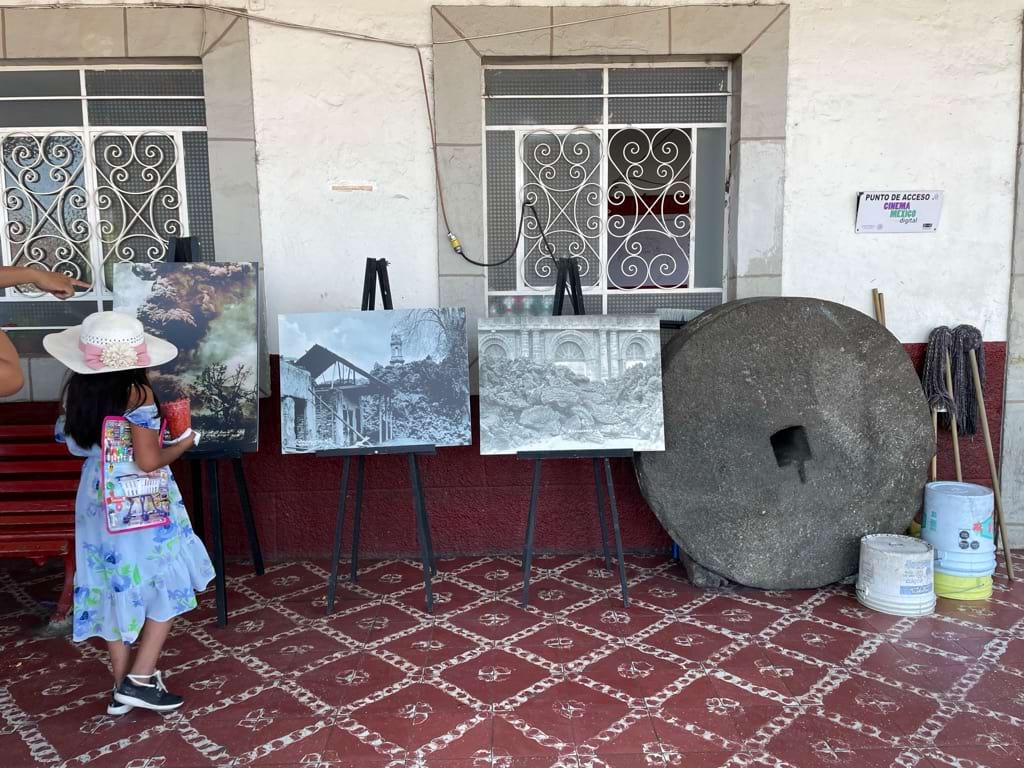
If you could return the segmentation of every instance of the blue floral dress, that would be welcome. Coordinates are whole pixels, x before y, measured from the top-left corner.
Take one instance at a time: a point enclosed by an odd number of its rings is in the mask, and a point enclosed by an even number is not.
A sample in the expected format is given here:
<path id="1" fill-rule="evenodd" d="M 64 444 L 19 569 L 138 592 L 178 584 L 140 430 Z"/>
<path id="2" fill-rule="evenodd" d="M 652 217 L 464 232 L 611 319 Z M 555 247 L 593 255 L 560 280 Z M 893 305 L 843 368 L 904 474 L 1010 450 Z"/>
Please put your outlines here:
<path id="1" fill-rule="evenodd" d="M 73 615 L 73 639 L 78 642 L 96 636 L 109 641 L 120 640 L 130 644 L 136 640 L 147 618 L 165 621 L 197 607 L 196 592 L 205 589 L 215 574 L 204 544 L 194 533 L 177 484 L 170 480 L 170 497 L 172 505 L 171 524 L 110 535 L 107 531 L 101 493 L 101 455 L 99 445 L 84 450 L 70 437 L 64 437 L 62 419 L 55 428 L 56 440 L 66 443 L 72 455 L 86 457 L 76 500 L 76 566 Z M 149 429 L 160 429 L 160 417 L 156 406 L 149 404 L 124 415 L 131 423 Z"/>

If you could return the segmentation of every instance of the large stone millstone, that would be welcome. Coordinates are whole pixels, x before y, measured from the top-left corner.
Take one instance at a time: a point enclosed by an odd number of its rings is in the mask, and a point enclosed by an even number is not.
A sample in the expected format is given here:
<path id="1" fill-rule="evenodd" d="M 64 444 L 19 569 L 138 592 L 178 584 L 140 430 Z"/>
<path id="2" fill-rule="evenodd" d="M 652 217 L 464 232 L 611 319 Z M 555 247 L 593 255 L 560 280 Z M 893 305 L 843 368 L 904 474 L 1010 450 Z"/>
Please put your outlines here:
<path id="1" fill-rule="evenodd" d="M 816 299 L 782 298 L 735 301 L 705 313 L 678 332 L 663 350 L 663 377 L 667 451 L 639 454 L 635 464 L 643 494 L 663 525 L 688 557 L 707 570 L 739 584 L 766 589 L 814 588 L 840 580 L 857 571 L 860 537 L 870 533 L 902 533 L 918 511 L 933 446 L 930 413 L 914 369 L 898 340 L 868 316 L 841 305 Z"/>

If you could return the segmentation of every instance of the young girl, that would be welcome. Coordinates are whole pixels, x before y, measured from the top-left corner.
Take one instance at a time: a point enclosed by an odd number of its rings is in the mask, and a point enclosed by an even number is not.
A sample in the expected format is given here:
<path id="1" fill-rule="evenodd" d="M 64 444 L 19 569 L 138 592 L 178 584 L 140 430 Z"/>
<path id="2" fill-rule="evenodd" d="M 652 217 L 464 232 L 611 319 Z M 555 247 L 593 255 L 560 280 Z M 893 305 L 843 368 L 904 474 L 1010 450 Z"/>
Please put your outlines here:
<path id="1" fill-rule="evenodd" d="M 101 496 L 101 430 L 104 417 L 122 415 L 130 422 L 134 462 L 145 473 L 168 466 L 198 441 L 198 435 L 189 431 L 171 445 L 161 445 L 159 404 L 148 382 L 146 368 L 170 362 L 178 354 L 175 346 L 145 333 L 136 318 L 112 312 L 100 312 L 86 317 L 82 325 L 46 337 L 43 344 L 49 353 L 73 371 L 64 389 L 64 413 L 55 430 L 74 455 L 86 457 L 76 501 L 76 563 L 73 636 L 76 642 L 99 636 L 108 642 L 115 687 L 106 712 L 121 715 L 136 707 L 165 712 L 181 707 L 184 699 L 167 691 L 156 665 L 173 618 L 196 607 L 195 592 L 206 588 L 215 572 L 202 542 L 195 536 L 176 484 L 170 480 L 171 520 L 168 525 L 111 533 L 106 529 L 106 508 Z M 130 646 L 139 641 L 133 660 Z"/>

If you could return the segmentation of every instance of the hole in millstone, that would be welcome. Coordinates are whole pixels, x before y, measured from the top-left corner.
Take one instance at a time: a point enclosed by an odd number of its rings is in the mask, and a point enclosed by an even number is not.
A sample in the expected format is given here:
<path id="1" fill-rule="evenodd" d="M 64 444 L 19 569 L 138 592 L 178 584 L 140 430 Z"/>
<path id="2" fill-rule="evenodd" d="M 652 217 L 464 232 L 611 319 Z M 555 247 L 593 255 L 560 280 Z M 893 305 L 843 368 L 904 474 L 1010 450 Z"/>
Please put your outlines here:
<path id="1" fill-rule="evenodd" d="M 780 468 L 796 464 L 801 483 L 806 483 L 805 463 L 813 458 L 805 428 L 798 425 L 784 428 L 771 435 L 770 440 L 777 463 Z"/>

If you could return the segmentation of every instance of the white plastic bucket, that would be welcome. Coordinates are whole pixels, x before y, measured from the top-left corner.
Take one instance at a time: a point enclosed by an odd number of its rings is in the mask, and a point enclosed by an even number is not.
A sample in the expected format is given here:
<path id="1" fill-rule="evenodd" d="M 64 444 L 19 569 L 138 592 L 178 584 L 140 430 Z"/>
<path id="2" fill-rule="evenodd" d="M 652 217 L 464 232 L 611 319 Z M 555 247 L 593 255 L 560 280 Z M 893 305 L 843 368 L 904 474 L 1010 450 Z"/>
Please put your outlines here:
<path id="1" fill-rule="evenodd" d="M 883 613 L 904 616 L 923 616 L 933 613 L 936 601 L 933 582 L 933 546 L 913 537 L 888 534 L 872 534 L 861 539 L 859 572 L 856 590 L 858 600 L 867 607 Z"/>
<path id="2" fill-rule="evenodd" d="M 993 519 L 994 499 L 991 489 L 975 484 L 947 481 L 928 483 L 925 488 L 922 538 L 935 548 L 935 571 L 956 576 L 991 576 L 994 572 L 996 563 L 993 533 Z"/>

